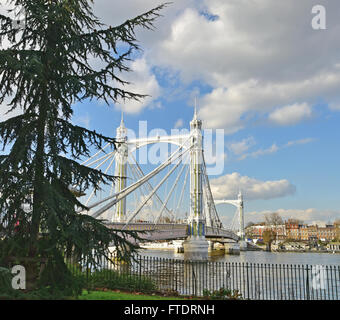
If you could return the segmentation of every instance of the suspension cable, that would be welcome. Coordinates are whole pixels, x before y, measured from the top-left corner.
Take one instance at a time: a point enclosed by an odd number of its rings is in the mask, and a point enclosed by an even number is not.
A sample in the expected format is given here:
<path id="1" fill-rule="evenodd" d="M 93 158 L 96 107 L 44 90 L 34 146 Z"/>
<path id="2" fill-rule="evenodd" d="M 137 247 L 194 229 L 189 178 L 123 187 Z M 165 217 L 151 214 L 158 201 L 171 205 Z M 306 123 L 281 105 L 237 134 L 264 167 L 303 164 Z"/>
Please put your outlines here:
<path id="1" fill-rule="evenodd" d="M 178 211 L 180 206 L 181 206 L 183 199 L 183 197 L 186 185 L 187 185 L 187 180 L 190 169 L 189 166 L 188 166 L 185 177 L 183 186 L 181 192 L 180 197 L 176 210 L 177 213 Z"/>
<path id="2" fill-rule="evenodd" d="M 109 165 L 104 172 L 104 174 L 107 174 L 108 171 L 111 167 L 115 158 L 116 154 L 114 153 L 112 157 L 111 162 L 110 161 Z M 86 207 L 93 196 L 96 190 L 94 187 L 90 195 L 85 204 Z M 103 165 L 109 158 L 105 159 L 101 164 L 101 165 L 98 166 L 100 166 Z M 101 178 L 100 183 L 102 180 Z M 98 168 L 97 166 L 96 169 Z"/>
<path id="3" fill-rule="evenodd" d="M 203 164 L 203 174 L 206 184 L 208 192 L 208 196 L 212 206 L 213 211 L 215 215 L 215 219 L 218 219 L 214 222 L 216 223 L 219 223 L 222 227 L 222 224 L 218 215 L 215 204 L 211 189 L 209 179 L 207 174 L 206 165 L 205 161 L 204 154 L 202 154 Z"/>
<path id="4" fill-rule="evenodd" d="M 143 184 L 150 179 L 160 172 L 174 161 L 176 160 L 189 150 L 192 148 L 185 149 L 184 153 L 181 147 L 180 148 L 170 155 L 170 156 L 167 160 L 158 167 L 151 172 L 145 176 L 139 181 L 129 186 L 117 193 L 98 202 L 94 204 L 90 207 L 87 208 L 90 209 L 111 199 L 116 198 L 110 202 L 102 208 L 95 212 L 92 216 L 96 218 L 122 199 L 124 198 Z M 82 211 L 84 210 L 80 210 L 80 212 Z"/>
<path id="5" fill-rule="evenodd" d="M 173 172 L 179 165 L 180 163 L 179 161 L 166 175 L 161 181 L 154 189 L 152 193 L 148 196 L 134 213 L 128 220 L 121 230 L 124 230 L 127 226 L 135 217 L 140 211 L 144 206 L 150 199 L 153 195 L 160 187 Z M 190 150 L 192 149 L 190 148 L 188 149 L 187 149 L 181 154 L 182 156 Z"/>
<path id="6" fill-rule="evenodd" d="M 157 224 L 164 210 L 164 209 L 168 202 L 175 188 L 176 187 L 179 180 L 184 170 L 185 166 L 183 165 L 171 189 L 170 190 L 166 199 L 164 202 L 162 209 L 161 209 L 159 214 L 155 221 L 155 224 Z"/>
<path id="7" fill-rule="evenodd" d="M 95 154 L 82 163 L 80 164 L 83 165 L 84 165 L 89 161 L 94 158 L 102 152 L 104 152 L 104 150 L 111 144 L 109 143 L 107 144 Z M 88 164 L 87 166 L 89 166 Z"/>
<path id="8" fill-rule="evenodd" d="M 133 160 L 133 165 L 134 165 L 137 172 L 141 179 L 144 175 L 145 176 L 143 171 L 139 164 L 138 164 L 136 159 L 132 153 L 131 152 L 131 156 Z M 145 189 L 147 185 L 148 186 L 150 191 L 154 189 L 153 188 L 150 182 L 148 180 L 146 183 Z M 159 201 L 161 205 L 163 205 L 163 201 L 162 200 L 157 193 L 155 195 L 158 200 Z M 170 212 L 169 210 L 166 206 L 166 210 L 167 210 L 169 214 Z"/>

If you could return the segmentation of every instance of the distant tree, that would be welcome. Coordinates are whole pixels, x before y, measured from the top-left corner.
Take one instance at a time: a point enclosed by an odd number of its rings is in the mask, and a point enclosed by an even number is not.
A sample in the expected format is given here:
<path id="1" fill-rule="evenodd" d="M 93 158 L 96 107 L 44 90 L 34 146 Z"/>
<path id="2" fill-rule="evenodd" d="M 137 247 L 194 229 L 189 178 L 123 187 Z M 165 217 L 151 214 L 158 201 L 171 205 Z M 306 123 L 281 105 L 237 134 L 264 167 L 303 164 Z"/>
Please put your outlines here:
<path id="1" fill-rule="evenodd" d="M 249 221 L 246 225 L 246 228 L 248 228 L 254 225 L 255 225 L 255 223 L 250 221 L 250 223 Z"/>
<path id="2" fill-rule="evenodd" d="M 267 229 L 262 233 L 263 241 L 267 246 L 267 251 L 271 251 L 271 245 L 274 240 L 275 240 L 276 236 L 276 232 L 274 230 L 270 229 Z"/>
<path id="3" fill-rule="evenodd" d="M 283 220 L 279 214 L 275 212 L 267 214 L 265 214 L 265 221 L 266 225 L 271 227 L 275 233 L 275 234 L 277 237 L 279 233 L 278 230 L 278 226 L 279 226 L 284 224 Z"/>
<path id="4" fill-rule="evenodd" d="M 27 271 L 27 286 L 34 288 L 39 285 L 72 290 L 72 278 L 64 262 L 64 255 L 88 256 L 92 264 L 97 265 L 103 256 L 108 257 L 108 248 L 110 244 L 117 247 L 119 258 L 125 258 L 135 247 L 127 240 L 127 236 L 137 236 L 130 232 L 119 232 L 106 228 L 102 222 L 87 215 L 77 214 L 76 208 L 88 209 L 77 198 L 69 186 L 77 186 L 82 192 L 93 186 L 97 191 L 99 182 L 110 183 L 114 181 L 114 177 L 78 164 L 78 160 L 90 155 L 90 148 L 94 145 L 98 150 L 105 142 L 114 145 L 115 140 L 90 130 L 72 124 L 73 104 L 88 99 L 100 99 L 107 103 L 121 99 L 142 99 L 143 95 L 122 89 L 126 83 L 121 77 L 122 73 L 130 71 L 127 64 L 133 51 L 140 49 L 134 32 L 137 27 L 152 29 L 155 21 L 164 5 L 158 7 L 114 27 L 103 25 L 93 13 L 92 0 L 7 0 L 8 5 L 22 8 L 25 15 L 25 23 L 20 29 L 8 16 L 0 15 L 0 43 L 8 42 L 8 48 L 0 48 L 0 104 L 9 97 L 8 112 L 21 108 L 22 114 L 0 123 L 0 144 L 10 149 L 9 153 L 0 155 L 0 233 L 2 237 L 0 245 L 0 263 L 5 266 L 10 260 L 25 264 Z M 101 61 L 103 68 L 94 68 L 88 61 L 93 57 Z M 46 266 L 40 276 L 39 262 L 44 260 Z M 31 204 L 31 210 L 23 210 L 23 203 Z"/>
<path id="5" fill-rule="evenodd" d="M 292 218 L 294 219 L 289 219 L 288 222 L 292 224 L 302 225 L 303 224 L 303 220 Z"/>
<path id="6" fill-rule="evenodd" d="M 268 226 L 270 225 L 275 226 L 281 225 L 283 224 L 283 220 L 280 215 L 279 213 L 274 212 L 272 213 L 265 214 L 265 221 Z"/>
<path id="7" fill-rule="evenodd" d="M 336 235 L 335 239 L 336 241 L 340 241 L 340 219 L 337 219 L 334 223 L 334 225 L 336 229 Z"/>
<path id="8" fill-rule="evenodd" d="M 248 222 L 246 225 L 245 230 L 245 234 L 247 238 L 251 238 L 253 237 L 253 233 L 251 229 L 251 227 L 255 225 L 256 224 L 252 222 Z"/>

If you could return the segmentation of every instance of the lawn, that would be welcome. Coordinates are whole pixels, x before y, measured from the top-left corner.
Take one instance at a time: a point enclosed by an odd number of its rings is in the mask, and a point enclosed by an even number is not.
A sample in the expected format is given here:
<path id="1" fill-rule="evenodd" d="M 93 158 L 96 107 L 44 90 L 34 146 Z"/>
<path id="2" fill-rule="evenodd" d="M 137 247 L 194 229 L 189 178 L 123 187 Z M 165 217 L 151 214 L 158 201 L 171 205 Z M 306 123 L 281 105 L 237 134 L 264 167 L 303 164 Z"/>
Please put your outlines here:
<path id="1" fill-rule="evenodd" d="M 185 300 L 184 298 L 176 297 L 161 296 L 153 295 L 146 295 L 134 293 L 129 293 L 118 291 L 90 291 L 84 290 L 82 294 L 78 299 L 81 300 Z"/>

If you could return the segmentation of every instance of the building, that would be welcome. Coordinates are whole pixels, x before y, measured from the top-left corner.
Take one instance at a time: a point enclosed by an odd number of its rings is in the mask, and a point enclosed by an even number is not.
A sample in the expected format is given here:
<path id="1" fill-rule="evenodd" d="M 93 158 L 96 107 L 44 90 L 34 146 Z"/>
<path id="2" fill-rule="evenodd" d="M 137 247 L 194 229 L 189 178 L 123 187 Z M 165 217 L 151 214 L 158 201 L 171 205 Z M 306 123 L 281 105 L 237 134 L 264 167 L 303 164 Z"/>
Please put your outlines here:
<path id="1" fill-rule="evenodd" d="M 307 225 L 303 225 L 299 228 L 299 232 L 300 240 L 304 241 L 308 241 L 309 239 L 309 234 Z"/>
<path id="2" fill-rule="evenodd" d="M 324 227 L 318 227 L 317 232 L 317 239 L 323 241 L 331 241 L 337 238 L 337 230 L 335 226 L 336 225 L 327 225 Z"/>
<path id="3" fill-rule="evenodd" d="M 318 225 L 309 225 L 307 226 L 308 234 L 308 241 L 317 241 L 318 239 Z"/>
<path id="4" fill-rule="evenodd" d="M 297 240 L 301 240 L 301 236 L 300 229 L 302 225 L 296 220 L 290 219 L 285 223 L 286 233 L 287 239 Z"/>
<path id="5" fill-rule="evenodd" d="M 246 235 L 251 238 L 254 239 L 262 239 L 262 235 L 263 233 L 266 229 L 264 224 L 260 224 L 258 225 L 254 225 L 247 228 L 246 229 Z"/>
<path id="6" fill-rule="evenodd" d="M 311 225 L 307 225 L 302 223 L 297 220 L 293 219 L 288 219 L 284 225 L 272 226 L 268 226 L 263 223 L 257 224 L 246 228 L 246 232 L 248 237 L 254 239 L 262 239 L 262 235 L 264 231 L 270 229 L 274 231 L 277 235 L 277 240 L 284 240 L 307 241 L 323 241 L 327 242 L 332 241 L 336 239 L 340 239 L 340 222 L 338 221 L 333 224 L 328 224 L 325 226 Z"/>
<path id="7" fill-rule="evenodd" d="M 276 234 L 276 239 L 279 240 L 285 240 L 287 236 L 286 235 L 286 229 L 285 225 L 281 225 L 273 226 L 275 225 L 270 226 L 263 224 L 257 224 L 246 228 L 246 232 L 247 236 L 253 239 L 263 239 L 263 232 L 266 230 L 273 230 Z"/>

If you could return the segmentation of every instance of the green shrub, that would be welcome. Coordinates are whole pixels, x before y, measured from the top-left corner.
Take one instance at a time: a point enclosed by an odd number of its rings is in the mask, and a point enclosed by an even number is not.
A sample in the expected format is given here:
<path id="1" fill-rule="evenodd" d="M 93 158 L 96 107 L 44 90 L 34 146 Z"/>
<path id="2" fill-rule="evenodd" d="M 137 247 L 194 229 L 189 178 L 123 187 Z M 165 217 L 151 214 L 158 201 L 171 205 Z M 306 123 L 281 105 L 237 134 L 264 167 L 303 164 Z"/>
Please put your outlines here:
<path id="1" fill-rule="evenodd" d="M 97 271 L 91 274 L 89 278 L 90 283 L 90 287 L 95 288 L 99 288 L 116 289 L 134 291 L 139 290 L 145 292 L 150 292 L 155 291 L 156 287 L 153 281 L 148 277 L 130 274 L 122 274 L 116 271 L 112 270 L 100 270 L 102 271 Z"/>
<path id="2" fill-rule="evenodd" d="M 242 299 L 242 295 L 240 294 L 238 290 L 234 290 L 222 288 L 218 289 L 220 290 L 210 291 L 205 289 L 204 291 L 203 289 L 203 295 L 205 299 L 212 300 L 233 300 Z"/>

